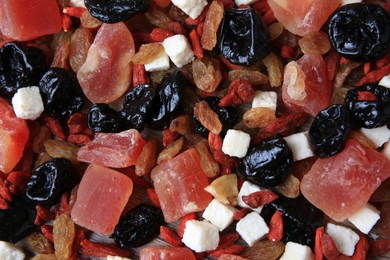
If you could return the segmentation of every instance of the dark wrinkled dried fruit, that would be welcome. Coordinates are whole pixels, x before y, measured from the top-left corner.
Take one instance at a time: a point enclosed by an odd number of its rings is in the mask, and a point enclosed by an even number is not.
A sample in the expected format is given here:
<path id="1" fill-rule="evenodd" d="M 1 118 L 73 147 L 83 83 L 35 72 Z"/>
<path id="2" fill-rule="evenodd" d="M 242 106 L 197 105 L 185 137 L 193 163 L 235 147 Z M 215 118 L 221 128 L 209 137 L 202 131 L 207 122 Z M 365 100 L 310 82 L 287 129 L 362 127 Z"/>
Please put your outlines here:
<path id="1" fill-rule="evenodd" d="M 20 43 L 14 42 L 7 42 L 0 50 L 0 89 L 2 95 L 11 97 L 15 93 L 17 89 L 24 87 L 36 86 L 44 73 L 46 72 L 47 68 L 43 52 L 39 48 L 27 46 Z"/>
<path id="2" fill-rule="evenodd" d="M 314 244 L 315 232 L 317 228 L 324 225 L 323 219 L 324 215 L 322 211 L 318 209 L 311 204 L 301 195 L 296 198 L 292 199 L 281 196 L 276 200 L 264 206 L 261 213 L 268 224 L 276 210 L 282 212 L 283 216 L 283 236 L 282 240 L 286 242 L 291 241 L 296 242 L 300 244 L 307 245 L 313 248 Z"/>
<path id="3" fill-rule="evenodd" d="M 69 160 L 62 158 L 56 158 L 43 164 L 34 170 L 30 179 L 27 185 L 26 196 L 31 200 L 37 203 L 48 205 L 54 205 L 59 203 L 62 193 L 71 191 L 74 187 L 78 184 L 79 180 L 78 174 L 76 169 Z"/>
<path id="4" fill-rule="evenodd" d="M 114 233 L 110 237 L 114 239 L 117 244 L 122 248 L 129 249 L 143 245 L 149 242 L 159 235 L 160 231 L 160 226 L 164 224 L 164 218 L 161 209 L 150 205 L 140 204 L 128 212 L 123 219 L 121 219 L 115 228 Z"/>
<path id="5" fill-rule="evenodd" d="M 109 105 L 102 103 L 94 104 L 90 109 L 88 113 L 88 127 L 95 132 L 112 133 L 116 133 L 120 132 L 124 130 L 124 123 L 120 113 L 113 109 Z"/>
<path id="6" fill-rule="evenodd" d="M 148 0 L 107 0 L 103 1 L 95 0 L 84 0 L 86 6 L 91 15 L 101 21 L 105 23 L 115 23 L 127 20 L 136 14 L 147 11 L 148 7 Z"/>
<path id="7" fill-rule="evenodd" d="M 155 89 L 151 86 L 147 84 L 140 84 L 131 90 L 127 93 L 123 104 L 123 108 L 121 112 L 122 116 L 125 120 L 128 126 L 128 127 L 137 129 L 140 133 L 144 128 L 144 126 L 147 116 L 151 110 L 152 105 L 155 94 Z"/>
<path id="8" fill-rule="evenodd" d="M 330 157 L 338 153 L 343 149 L 348 138 L 351 127 L 349 120 L 350 119 L 348 109 L 343 105 L 335 104 L 319 112 L 314 119 L 311 126 L 309 130 L 309 135 L 311 142 L 315 148 L 314 150 L 315 154 L 322 158 Z"/>
<path id="9" fill-rule="evenodd" d="M 29 201 L 23 196 L 15 196 L 12 202 L 9 203 L 10 207 L 6 210 L 0 210 L 0 223 L 2 223 L 0 226 L 0 241 L 7 241 L 15 243 L 29 234 L 33 231 L 34 227 L 34 221 L 36 216 L 36 212 L 35 205 Z"/>
<path id="10" fill-rule="evenodd" d="M 328 32 L 331 43 L 337 52 L 348 59 L 359 62 L 368 62 L 380 58 L 388 52 L 390 47 L 390 32 L 389 28 L 390 20 L 390 15 L 380 5 L 374 4 L 368 4 L 357 3 L 353 4 L 344 5 L 331 16 L 328 26 Z"/>
<path id="11" fill-rule="evenodd" d="M 361 127 L 368 128 L 374 128 L 386 125 L 390 119 L 390 89 L 374 84 L 370 85 L 366 85 L 353 89 L 349 90 L 345 98 L 346 105 L 349 110 L 352 119 L 354 123 Z M 374 94 L 377 100 L 358 100 L 359 92 L 365 92 L 368 91 Z"/>
<path id="12" fill-rule="evenodd" d="M 54 117 L 67 118 L 74 113 L 79 111 L 84 103 L 85 97 L 83 92 L 74 73 L 70 71 L 60 68 L 52 68 L 47 71 L 40 81 L 39 86 L 41 91 L 45 106 L 45 111 Z"/>
<path id="13" fill-rule="evenodd" d="M 247 66 L 249 66 L 266 57 L 270 52 L 270 38 L 266 27 L 257 13 L 253 9 L 247 8 L 239 8 L 237 9 L 230 9 L 226 10 L 220 29 L 220 33 L 219 48 L 223 56 L 232 63 Z"/>
<path id="14" fill-rule="evenodd" d="M 288 146 L 285 140 L 281 137 L 278 136 L 271 139 L 264 141 L 258 145 L 255 146 L 250 149 L 245 157 L 239 161 L 237 172 L 239 174 L 250 181 L 264 187 L 274 187 L 282 183 L 286 179 L 292 168 L 293 159 L 291 150 Z"/>
<path id="15" fill-rule="evenodd" d="M 175 72 L 166 74 L 163 79 L 159 90 L 154 99 L 151 110 L 149 118 L 149 123 L 151 127 L 158 130 L 162 130 L 167 128 L 172 120 L 179 114 L 180 110 L 180 103 L 183 97 L 184 88 L 189 84 L 184 76 L 181 72 L 177 70 Z"/>

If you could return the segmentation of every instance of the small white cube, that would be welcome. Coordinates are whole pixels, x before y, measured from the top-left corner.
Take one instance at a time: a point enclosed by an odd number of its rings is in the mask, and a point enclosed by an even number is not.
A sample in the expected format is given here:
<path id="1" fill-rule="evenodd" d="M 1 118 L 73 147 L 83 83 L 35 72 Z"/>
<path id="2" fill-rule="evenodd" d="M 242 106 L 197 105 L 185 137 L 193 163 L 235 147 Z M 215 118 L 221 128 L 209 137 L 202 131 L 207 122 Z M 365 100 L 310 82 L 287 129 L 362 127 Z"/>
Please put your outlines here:
<path id="1" fill-rule="evenodd" d="M 269 229 L 263 218 L 256 212 L 251 212 L 253 213 L 248 214 L 238 222 L 236 226 L 236 230 L 240 235 L 245 242 L 250 246 L 252 246 L 266 235 L 269 231 Z"/>
<path id="2" fill-rule="evenodd" d="M 230 156 L 241 158 L 245 157 L 246 154 L 248 150 L 250 143 L 250 135 L 242 131 L 238 130 L 229 129 L 227 132 L 223 141 L 222 150 L 222 152 Z"/>
<path id="3" fill-rule="evenodd" d="M 108 255 L 107 258 L 107 260 L 131 260 L 131 259 L 123 257 L 115 256 Z"/>
<path id="4" fill-rule="evenodd" d="M 273 91 L 256 91 L 255 95 L 252 102 L 252 108 L 261 107 L 266 107 L 271 109 L 274 111 L 276 111 L 277 103 L 277 93 Z"/>
<path id="5" fill-rule="evenodd" d="M 154 71 L 163 71 L 169 69 L 170 65 L 170 62 L 169 57 L 165 52 L 161 52 L 159 56 L 156 57 L 156 59 L 144 65 L 145 66 L 145 70 L 149 72 Z"/>
<path id="6" fill-rule="evenodd" d="M 172 3 L 193 19 L 196 19 L 202 12 L 204 8 L 207 4 L 207 0 L 172 0 Z"/>
<path id="7" fill-rule="evenodd" d="M 166 52 L 174 64 L 179 68 L 180 68 L 189 63 L 193 61 L 195 57 L 190 44 L 189 43 L 187 38 L 183 35 L 178 34 L 170 37 L 166 38 L 163 43 L 163 46 Z"/>
<path id="8" fill-rule="evenodd" d="M 326 232 L 333 240 L 336 246 L 340 253 L 348 256 L 352 256 L 354 252 L 355 246 L 359 240 L 359 235 L 353 231 L 349 228 L 337 225 L 330 223 L 328 223 L 326 228 Z"/>
<path id="9" fill-rule="evenodd" d="M 261 213 L 263 206 L 258 207 L 256 208 L 252 208 L 247 205 L 242 199 L 242 196 L 246 196 L 252 193 L 259 191 L 266 190 L 266 189 L 260 187 L 248 181 L 245 181 L 241 187 L 241 188 L 237 197 L 237 205 L 243 208 L 249 208 L 256 212 Z"/>
<path id="10" fill-rule="evenodd" d="M 38 118 L 44 110 L 44 107 L 42 98 L 38 87 L 34 86 L 31 87 L 19 88 L 15 94 L 12 99 L 12 103 L 14 111 L 17 117 L 23 119 L 34 120 Z"/>
<path id="11" fill-rule="evenodd" d="M 69 6 L 74 7 L 79 7 L 86 8 L 84 1 L 85 0 L 70 0 L 69 2 Z"/>
<path id="12" fill-rule="evenodd" d="M 309 140 L 308 132 L 307 131 L 305 132 L 297 133 L 283 138 L 285 139 L 285 140 L 292 151 L 293 155 L 293 161 L 297 161 L 305 159 L 314 156 L 314 153 Z"/>
<path id="13" fill-rule="evenodd" d="M 218 227 L 219 231 L 222 231 L 230 225 L 233 221 L 236 210 L 235 208 L 228 205 L 223 204 L 216 199 L 213 199 L 212 201 L 205 210 L 203 214 L 203 218 L 204 218 L 213 224 Z"/>
<path id="14" fill-rule="evenodd" d="M 390 74 L 386 76 L 381 79 L 378 84 L 387 88 L 390 88 Z"/>
<path id="15" fill-rule="evenodd" d="M 384 150 L 383 148 L 382 153 L 389 161 L 390 159 L 390 142 L 388 142 L 384 145 Z"/>
<path id="16" fill-rule="evenodd" d="M 311 250 L 308 246 L 293 242 L 287 242 L 284 253 L 283 254 L 280 259 L 281 260 L 314 260 L 314 255 Z"/>
<path id="17" fill-rule="evenodd" d="M 390 131 L 387 127 L 386 124 L 385 126 L 369 129 L 365 128 L 361 128 L 360 131 L 360 132 L 373 142 L 377 147 L 381 147 L 384 143 L 388 142 L 390 138 Z"/>
<path id="18" fill-rule="evenodd" d="M 202 252 L 216 249 L 219 243 L 219 232 L 218 228 L 214 225 L 206 221 L 191 220 L 186 222 L 186 225 L 183 236 L 182 241 L 185 245 L 196 252 Z"/>
<path id="19" fill-rule="evenodd" d="M 366 205 L 350 216 L 348 218 L 349 221 L 357 228 L 362 232 L 367 235 L 380 218 L 380 211 L 377 209 L 372 205 L 368 203 Z"/>
<path id="20" fill-rule="evenodd" d="M 258 0 L 235 0 L 234 3 L 235 1 L 235 5 L 239 7 L 241 5 L 250 5 L 254 3 L 260 1 Z"/>
<path id="21" fill-rule="evenodd" d="M 24 253 L 21 249 L 17 247 L 13 244 L 8 242 L 2 241 L 0 241 L 0 259 L 3 260 L 22 260 L 25 258 L 25 254 Z"/>
<path id="22" fill-rule="evenodd" d="M 361 0 L 341 0 L 341 6 L 348 4 L 355 3 L 360 3 L 363 1 Z"/>

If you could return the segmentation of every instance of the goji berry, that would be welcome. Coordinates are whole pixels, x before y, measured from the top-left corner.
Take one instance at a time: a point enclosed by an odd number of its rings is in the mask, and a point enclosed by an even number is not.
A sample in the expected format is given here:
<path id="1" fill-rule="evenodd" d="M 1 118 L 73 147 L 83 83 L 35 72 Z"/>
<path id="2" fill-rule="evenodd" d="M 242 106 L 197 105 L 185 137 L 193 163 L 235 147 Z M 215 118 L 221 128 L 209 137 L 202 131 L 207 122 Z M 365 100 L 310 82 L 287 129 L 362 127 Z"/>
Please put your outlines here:
<path id="1" fill-rule="evenodd" d="M 213 257 L 218 257 L 224 254 L 230 254 L 237 255 L 241 253 L 245 248 L 246 247 L 241 245 L 235 244 L 232 245 L 226 248 L 218 250 L 213 250 L 215 251 L 210 252 L 210 256 Z"/>
<path id="2" fill-rule="evenodd" d="M 345 65 L 351 62 L 350 60 L 344 57 L 341 57 L 340 62 L 341 65 Z"/>
<path id="3" fill-rule="evenodd" d="M 269 25 L 277 21 L 272 10 L 273 9 L 270 9 L 266 11 L 262 16 L 263 20 L 266 25 Z"/>
<path id="4" fill-rule="evenodd" d="M 132 166 L 125 168 L 121 169 L 123 173 L 125 173 L 132 181 L 132 182 L 138 186 L 144 187 L 145 188 L 150 188 L 151 186 L 151 184 L 144 178 L 137 175 L 136 175 L 135 171 L 135 167 L 133 166 Z"/>
<path id="5" fill-rule="evenodd" d="M 70 260 L 74 260 L 78 259 L 79 251 L 81 247 L 81 242 L 84 240 L 85 236 L 84 230 L 78 230 L 75 235 L 72 246 L 72 252 L 70 256 Z"/>
<path id="6" fill-rule="evenodd" d="M 219 104 L 219 106 L 236 106 L 241 104 L 250 102 L 253 98 L 255 94 L 255 92 L 253 88 L 251 83 L 249 81 L 242 79 L 235 79 L 229 86 L 227 95 L 222 98 Z"/>
<path id="7" fill-rule="evenodd" d="M 133 64 L 133 87 L 135 87 L 141 84 L 147 84 L 149 83 L 149 79 L 147 75 L 145 70 L 145 66 L 142 64 Z"/>
<path id="8" fill-rule="evenodd" d="M 176 247 L 180 247 L 183 246 L 183 243 L 178 235 L 173 230 L 169 228 L 164 226 L 160 226 L 160 235 L 165 241 L 171 245 Z"/>
<path id="9" fill-rule="evenodd" d="M 200 37 L 203 33 L 204 25 L 204 22 L 201 22 L 196 28 L 197 33 Z"/>
<path id="10" fill-rule="evenodd" d="M 234 213 L 233 218 L 235 221 L 239 221 L 240 220 L 247 215 L 248 211 L 248 209 L 247 208 L 243 208 L 239 210 Z"/>
<path id="11" fill-rule="evenodd" d="M 70 134 L 78 134 L 82 132 L 85 128 L 88 128 L 87 122 L 88 118 L 87 114 L 82 112 L 77 112 L 73 114 L 72 114 L 67 121 L 67 124 L 69 131 Z"/>
<path id="12" fill-rule="evenodd" d="M 53 233 L 53 226 L 47 225 L 42 225 L 41 227 L 41 231 L 44 236 L 49 239 L 52 243 L 54 242 Z"/>
<path id="13" fill-rule="evenodd" d="M 263 191 L 258 191 L 250 194 L 248 195 L 244 195 L 242 196 L 242 200 L 249 206 L 253 208 L 256 208 L 267 204 L 273 201 L 278 198 L 278 195 L 273 192 L 269 190 L 261 190 Z"/>
<path id="14" fill-rule="evenodd" d="M 260 0 L 253 4 L 253 9 L 260 14 L 262 14 L 266 12 L 270 9 L 270 6 L 269 6 L 267 1 L 265 0 Z"/>
<path id="15" fill-rule="evenodd" d="M 176 34 L 179 34 L 187 36 L 187 31 L 180 23 L 176 22 L 170 22 L 168 26 L 169 29 Z"/>
<path id="16" fill-rule="evenodd" d="M 42 220 L 46 221 L 45 222 L 54 220 L 55 219 L 55 215 L 54 213 L 50 211 L 50 209 L 45 207 L 41 205 L 37 205 L 36 208 L 37 212 L 37 216 L 39 216 Z"/>
<path id="17" fill-rule="evenodd" d="M 229 60 L 222 56 L 219 56 L 220 60 L 225 66 L 231 70 L 238 70 L 242 68 L 238 65 L 231 63 Z"/>
<path id="18" fill-rule="evenodd" d="M 72 21 L 70 16 L 66 14 L 62 14 L 62 27 L 64 31 L 65 32 L 69 31 L 71 29 L 72 25 Z"/>
<path id="19" fill-rule="evenodd" d="M 154 189 L 150 188 L 148 190 L 147 188 L 147 193 L 149 198 L 156 207 L 161 208 L 160 202 L 156 192 Z"/>
<path id="20" fill-rule="evenodd" d="M 82 14 L 86 11 L 86 9 L 82 7 L 64 7 L 63 9 L 63 13 L 68 15 L 72 17 L 79 18 L 81 18 Z"/>
<path id="21" fill-rule="evenodd" d="M 66 135 L 60 122 L 58 119 L 48 116 L 45 117 L 46 124 L 52 134 L 63 140 L 66 140 Z"/>
<path id="22" fill-rule="evenodd" d="M 358 92 L 358 95 L 357 100 L 362 101 L 376 101 L 377 99 L 377 98 L 372 92 L 368 91 L 360 91 L 362 92 Z"/>
<path id="23" fill-rule="evenodd" d="M 390 52 L 388 52 L 385 56 L 377 60 L 375 63 L 376 68 L 381 68 L 389 64 L 390 62 Z M 386 2 L 389 3 L 389 2 L 390 1 Z"/>
<path id="24" fill-rule="evenodd" d="M 190 213 L 182 217 L 182 218 L 177 228 L 177 232 L 179 236 L 179 237 L 183 237 L 185 226 L 186 228 L 186 222 L 190 220 L 196 220 L 196 214 L 194 213 Z"/>
<path id="25" fill-rule="evenodd" d="M 63 193 L 60 200 L 60 203 L 57 209 L 56 210 L 56 215 L 58 216 L 62 214 L 65 214 L 70 215 L 69 197 L 69 194 L 67 193 Z"/>
<path id="26" fill-rule="evenodd" d="M 133 39 L 135 43 L 141 44 L 145 44 L 155 42 L 151 37 L 150 33 L 137 31 L 133 31 L 135 32 L 132 32 Z"/>
<path id="27" fill-rule="evenodd" d="M 179 133 L 175 131 L 170 129 L 171 128 L 166 128 L 168 129 L 163 130 L 163 142 L 162 140 L 163 146 L 167 146 L 168 145 L 177 139 L 180 135 Z"/>
<path id="28" fill-rule="evenodd" d="M 390 251 L 390 239 L 383 239 L 379 240 L 373 240 L 369 241 L 369 255 L 372 256 L 381 256 Z"/>
<path id="29" fill-rule="evenodd" d="M 227 233 L 220 236 L 220 241 L 218 247 L 214 250 L 213 251 L 222 249 L 232 245 L 240 238 L 240 236 L 238 232 L 235 232 L 231 233 Z"/>
<path id="30" fill-rule="evenodd" d="M 283 236 L 283 220 L 281 211 L 276 210 L 270 221 L 269 228 L 268 239 L 275 242 L 281 240 Z"/>
<path id="31" fill-rule="evenodd" d="M 286 45 L 284 45 L 281 47 L 281 51 L 280 56 L 286 59 L 290 59 L 293 58 L 294 54 L 294 50 L 290 47 Z"/>
<path id="32" fill-rule="evenodd" d="M 389 74 L 390 74 L 390 64 L 388 64 L 388 65 L 372 71 L 367 74 L 362 78 L 360 79 L 356 85 L 359 86 L 363 85 L 368 84 L 374 83 L 380 80 L 385 76 Z"/>
<path id="33" fill-rule="evenodd" d="M 323 233 L 321 241 L 321 246 L 322 252 L 324 257 L 328 259 L 336 259 L 340 254 L 332 238 L 325 232 L 326 233 Z"/>
<path id="34" fill-rule="evenodd" d="M 194 28 L 189 34 L 191 42 L 193 49 L 194 55 L 199 59 L 203 58 L 203 49 L 200 43 L 199 35 L 198 35 L 196 30 Z"/>
<path id="35" fill-rule="evenodd" d="M 355 248 L 355 251 L 352 257 L 353 260 L 365 260 L 367 256 L 369 248 L 369 244 L 367 239 L 363 233 L 359 233 L 359 240 Z"/>
<path id="36" fill-rule="evenodd" d="M 167 38 L 175 35 L 174 34 L 172 31 L 166 29 L 158 28 L 154 28 L 150 34 L 151 39 L 156 42 L 162 42 Z"/>
<path id="37" fill-rule="evenodd" d="M 325 231 L 324 226 L 323 226 L 316 229 L 315 238 L 314 252 L 315 254 L 315 260 L 321 260 L 323 259 L 323 255 L 321 245 L 323 235 Z"/>
<path id="38" fill-rule="evenodd" d="M 90 241 L 86 239 L 83 239 L 81 243 L 80 242 L 81 246 L 80 252 L 85 256 L 90 257 L 106 257 L 109 255 L 111 255 L 123 257 L 128 257 L 132 256 L 130 251 L 119 248 L 116 244 L 112 243 L 99 243 Z"/>
<path id="39" fill-rule="evenodd" d="M 90 141 L 92 140 L 91 136 L 84 134 L 70 134 L 67 139 L 67 141 L 73 144 L 80 146 L 84 145 Z"/>
<path id="40" fill-rule="evenodd" d="M 372 68 L 372 64 L 369 62 L 366 63 L 364 63 L 363 68 L 364 75 L 365 74 L 366 74 L 370 72 Z"/>

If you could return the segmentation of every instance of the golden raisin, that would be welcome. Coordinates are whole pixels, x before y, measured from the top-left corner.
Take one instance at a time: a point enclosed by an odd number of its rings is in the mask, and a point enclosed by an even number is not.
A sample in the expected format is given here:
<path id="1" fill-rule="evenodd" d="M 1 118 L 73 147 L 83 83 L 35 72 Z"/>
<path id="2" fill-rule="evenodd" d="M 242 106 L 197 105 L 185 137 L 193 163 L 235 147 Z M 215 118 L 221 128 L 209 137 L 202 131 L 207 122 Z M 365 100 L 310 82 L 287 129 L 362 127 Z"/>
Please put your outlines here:
<path id="1" fill-rule="evenodd" d="M 45 237 L 42 233 L 34 232 L 26 238 L 26 241 L 28 245 L 35 253 L 40 254 L 53 254 L 54 250 L 53 245 L 49 239 Z"/>
<path id="2" fill-rule="evenodd" d="M 213 1 L 210 6 L 208 11 L 207 12 L 206 17 L 204 23 L 203 32 L 201 36 L 201 43 L 203 48 L 210 51 L 216 46 L 217 40 L 217 32 L 224 15 L 224 7 L 222 2 L 218 1 Z"/>
<path id="3" fill-rule="evenodd" d="M 179 139 L 171 143 L 163 150 L 162 150 L 158 156 L 157 160 L 157 164 L 160 164 L 173 158 L 178 154 L 182 148 L 184 144 L 184 140 L 183 138 L 179 138 Z"/>
<path id="4" fill-rule="evenodd" d="M 179 115 L 179 116 L 175 118 L 171 121 L 169 129 L 173 131 L 175 131 L 182 135 L 188 134 L 192 132 L 193 130 L 193 123 L 192 118 L 190 115 L 184 114 L 183 115 Z"/>
<path id="5" fill-rule="evenodd" d="M 219 164 L 216 162 L 209 149 L 207 141 L 202 141 L 197 143 L 195 147 L 198 152 L 200 156 L 201 167 L 207 176 L 209 178 L 213 178 L 218 176 L 220 171 Z"/>
<path id="6" fill-rule="evenodd" d="M 273 53 L 270 53 L 267 57 L 262 60 L 267 69 L 270 85 L 273 87 L 279 87 L 282 85 L 283 77 L 283 65 L 282 61 L 278 58 L 278 56 Z"/>
<path id="7" fill-rule="evenodd" d="M 243 116 L 243 121 L 245 125 L 249 128 L 262 128 L 268 125 L 272 120 L 276 119 L 275 112 L 271 109 L 267 107 L 254 107 L 256 108 L 252 108 L 245 112 Z"/>
<path id="8" fill-rule="evenodd" d="M 94 38 L 91 32 L 87 29 L 83 27 L 79 27 L 81 28 L 76 29 L 71 38 L 70 44 L 70 48 L 69 61 L 71 67 L 74 72 L 77 73 L 79 69 L 84 63 L 86 59 L 88 51 L 92 43 Z"/>
<path id="9" fill-rule="evenodd" d="M 291 198 L 297 198 L 300 192 L 300 183 L 299 179 L 294 176 L 293 174 L 289 174 L 285 181 L 281 184 L 276 187 L 276 191 L 286 197 Z"/>
<path id="10" fill-rule="evenodd" d="M 72 252 L 72 246 L 75 235 L 75 226 L 73 221 L 69 215 L 65 214 L 61 214 L 54 220 L 53 225 L 53 234 L 54 242 L 55 254 L 58 260 L 68 260 Z"/>
<path id="11" fill-rule="evenodd" d="M 139 50 L 134 56 L 132 60 L 133 64 L 145 64 L 149 63 L 159 57 L 161 54 L 165 52 L 163 46 L 159 43 L 152 43 L 148 44 L 145 44 L 141 45 Z"/>
<path id="12" fill-rule="evenodd" d="M 200 59 L 196 59 L 192 64 L 192 71 L 194 80 L 197 87 L 198 88 L 205 92 L 210 93 L 214 92 L 218 86 L 222 79 L 222 75 L 219 62 L 215 59 L 207 57 Z"/>
<path id="13" fill-rule="evenodd" d="M 49 139 L 44 142 L 44 146 L 46 150 L 47 153 L 53 158 L 65 158 L 75 162 L 77 161 L 77 153 L 79 148 L 71 143 L 55 139 Z"/>
<path id="14" fill-rule="evenodd" d="M 195 104 L 194 109 L 194 114 L 195 116 L 202 125 L 211 132 L 215 134 L 219 134 L 222 130 L 222 125 L 219 119 L 217 114 L 212 109 L 206 101 L 200 101 Z"/>
<path id="15" fill-rule="evenodd" d="M 228 75 L 229 81 L 233 81 L 237 79 L 241 79 L 249 81 L 252 85 L 263 85 L 268 83 L 268 76 L 258 71 L 242 69 L 238 69 L 240 70 L 233 70 L 229 71 Z"/>
<path id="16" fill-rule="evenodd" d="M 283 242 L 280 241 L 276 242 L 271 241 L 267 240 L 261 240 L 255 244 L 251 247 L 249 247 L 245 248 L 243 252 L 241 254 L 242 257 L 247 257 L 251 259 L 273 260 L 277 259 L 283 254 L 285 246 Z"/>
<path id="17" fill-rule="evenodd" d="M 324 32 L 320 31 L 318 32 L 312 31 L 314 32 L 310 32 L 304 36 L 300 39 L 299 39 L 298 43 L 301 49 L 304 54 L 322 54 L 322 55 L 328 52 L 331 48 L 331 46 L 328 35 Z"/>

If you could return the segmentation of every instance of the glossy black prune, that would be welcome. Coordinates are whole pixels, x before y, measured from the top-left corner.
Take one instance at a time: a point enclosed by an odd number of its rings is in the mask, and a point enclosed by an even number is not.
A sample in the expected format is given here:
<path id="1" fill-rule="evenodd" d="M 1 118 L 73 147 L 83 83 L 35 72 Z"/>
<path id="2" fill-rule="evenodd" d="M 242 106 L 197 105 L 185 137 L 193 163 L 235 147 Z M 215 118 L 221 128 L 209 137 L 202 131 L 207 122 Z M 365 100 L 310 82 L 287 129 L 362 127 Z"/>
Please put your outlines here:
<path id="1" fill-rule="evenodd" d="M 107 0 L 103 1 L 97 0 L 84 0 L 86 6 L 91 15 L 101 21 L 105 23 L 115 23 L 127 20 L 136 14 L 148 11 L 148 0 Z"/>
<path id="2" fill-rule="evenodd" d="M 313 249 L 314 248 L 315 232 L 317 228 L 324 225 L 324 220 L 323 222 L 324 215 L 322 211 L 318 209 L 309 202 L 301 195 L 293 199 L 281 196 L 276 200 L 264 206 L 262 210 L 261 215 L 268 224 L 276 209 L 282 213 L 283 223 L 283 236 L 282 240 L 286 242 L 290 241 L 309 246 Z"/>
<path id="3" fill-rule="evenodd" d="M 93 105 L 88 112 L 88 126 L 91 130 L 95 132 L 110 133 L 117 133 L 123 131 L 125 128 L 123 119 L 120 114 L 120 113 L 113 109 L 107 104 L 102 103 L 98 103 Z"/>
<path id="4" fill-rule="evenodd" d="M 372 4 L 353 3 L 341 7 L 330 17 L 328 27 L 328 32 L 332 46 L 334 47 L 337 52 L 348 59 L 359 62 L 367 62 L 375 60 L 383 56 L 389 51 L 390 45 L 390 15 L 380 5 Z"/>
<path id="5" fill-rule="evenodd" d="M 241 8 L 233 9 L 233 8 L 225 11 L 224 18 L 221 24 L 219 34 L 219 48 L 222 55 L 232 63 L 246 66 L 250 66 L 267 56 L 270 52 L 270 37 L 266 27 L 256 11 L 250 8 Z"/>
<path id="6" fill-rule="evenodd" d="M 48 205 L 54 205 L 58 203 L 63 192 L 69 192 L 78 184 L 79 180 L 78 174 L 76 169 L 69 160 L 62 158 L 55 158 L 45 163 L 38 167 L 34 170 L 30 179 L 27 186 L 26 194 L 28 198 L 36 203 Z"/>
<path id="7" fill-rule="evenodd" d="M 180 103 L 183 97 L 184 88 L 189 84 L 183 74 L 178 70 L 174 72 L 166 74 L 163 79 L 160 87 L 153 101 L 151 110 L 148 119 L 149 124 L 153 129 L 160 130 L 166 129 L 169 125 L 173 118 L 179 114 L 180 110 Z"/>
<path id="8" fill-rule="evenodd" d="M 335 104 L 319 112 L 314 119 L 309 130 L 309 135 L 311 142 L 314 147 L 314 153 L 320 157 L 324 158 L 332 156 L 344 149 L 351 128 L 349 112 L 345 106 L 340 104 Z"/>
<path id="9" fill-rule="evenodd" d="M 156 207 L 144 204 L 140 204 L 128 212 L 123 219 L 121 219 L 115 228 L 113 233 L 110 237 L 114 239 L 117 244 L 122 248 L 130 250 L 132 248 L 136 247 L 141 246 L 149 242 L 159 235 L 160 231 L 160 226 L 164 224 L 164 218 L 161 209 Z"/>
<path id="10" fill-rule="evenodd" d="M 62 118 L 67 118 L 74 113 L 79 111 L 84 103 L 85 97 L 83 92 L 74 73 L 70 71 L 60 68 L 51 68 L 44 74 L 39 83 L 40 91 L 41 91 L 45 106 L 45 111 L 52 116 Z"/>
<path id="11" fill-rule="evenodd" d="M 205 100 L 216 114 L 217 114 L 219 119 L 222 124 L 222 128 L 221 135 L 223 136 L 226 134 L 227 130 L 231 129 L 235 126 L 238 121 L 238 116 L 237 112 L 234 108 L 229 106 L 223 107 L 219 107 L 220 98 L 216 97 L 206 97 Z M 209 129 L 208 131 L 197 119 L 194 114 L 193 119 L 193 120 L 196 131 L 204 137 L 207 138 L 209 133 Z"/>
<path id="12" fill-rule="evenodd" d="M 239 160 L 237 171 L 237 173 L 250 181 L 263 187 L 267 187 L 272 188 L 282 183 L 286 179 L 292 168 L 293 158 L 292 152 L 286 142 L 282 137 L 277 136 L 271 139 L 266 140 L 250 149 L 245 157 Z"/>
<path id="13" fill-rule="evenodd" d="M 354 123 L 360 127 L 369 128 L 374 128 L 378 127 L 383 126 L 389 123 L 390 119 L 390 89 L 384 87 L 379 85 L 374 84 L 370 84 L 349 90 L 345 98 L 345 102 Z M 358 100 L 359 92 L 364 92 L 368 91 L 372 93 L 376 96 L 377 100 Z"/>
<path id="14" fill-rule="evenodd" d="M 151 110 L 155 93 L 155 89 L 151 86 L 147 84 L 140 84 L 128 92 L 123 103 L 123 108 L 121 113 L 126 122 L 128 127 L 137 129 L 139 132 L 143 131 L 145 122 L 147 116 Z"/>
<path id="15" fill-rule="evenodd" d="M 26 46 L 21 43 L 13 42 L 9 42 L 0 47 L 0 86 L 1 94 L 10 98 L 15 93 L 17 89 L 24 87 L 37 86 L 42 76 L 47 70 L 44 54 L 39 48 Z"/>
<path id="16" fill-rule="evenodd" d="M 36 216 L 36 212 L 35 205 L 26 199 L 25 196 L 14 196 L 12 202 L 9 203 L 9 208 L 5 210 L 0 210 L 0 241 L 6 241 L 10 242 L 15 243 L 30 234 L 34 229 L 34 221 Z"/>

